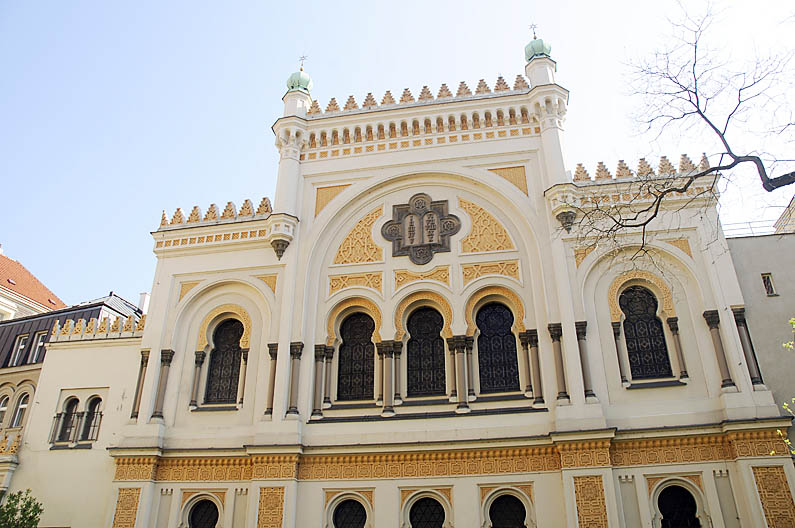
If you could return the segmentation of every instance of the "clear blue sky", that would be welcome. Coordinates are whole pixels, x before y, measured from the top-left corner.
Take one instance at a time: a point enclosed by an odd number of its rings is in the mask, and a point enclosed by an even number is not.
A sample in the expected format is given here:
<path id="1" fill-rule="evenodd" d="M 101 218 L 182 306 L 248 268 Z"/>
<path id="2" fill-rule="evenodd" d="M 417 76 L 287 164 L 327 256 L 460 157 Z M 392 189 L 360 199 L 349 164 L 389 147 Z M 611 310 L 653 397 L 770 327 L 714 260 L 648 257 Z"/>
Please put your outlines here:
<path id="1" fill-rule="evenodd" d="M 435 94 L 442 81 L 453 89 L 463 79 L 472 87 L 483 77 L 491 86 L 500 73 L 510 81 L 523 70 L 523 47 L 529 39 L 529 23 L 539 24 L 539 34 L 552 43 L 560 83 L 571 91 L 566 140 L 569 169 L 582 160 L 591 170 L 600 159 L 613 170 L 619 158 L 634 167 L 642 155 L 654 160 L 664 153 L 675 161 L 683 150 L 696 157 L 709 146 L 652 142 L 636 136 L 630 117 L 634 103 L 626 97 L 624 61 L 655 49 L 656 38 L 667 30 L 665 16 L 676 8 L 673 2 L 482 2 L 378 2 L 150 1 L 120 2 L 67 0 L 31 2 L 0 0 L 0 238 L 5 254 L 22 262 L 67 303 L 76 303 L 115 291 L 135 302 L 140 291 L 150 291 L 155 262 L 150 232 L 158 227 L 160 211 L 227 203 L 273 196 L 278 158 L 270 128 L 281 112 L 286 79 L 303 53 L 311 56 L 305 67 L 314 79 L 313 95 L 324 107 L 332 96 L 342 103 L 352 93 L 360 104 L 369 90 L 379 99 L 387 88 L 397 95 L 408 86 L 416 96 L 426 83 Z M 720 4 L 725 48 L 735 55 L 790 44 L 793 27 L 791 1 L 757 0 L 752 11 L 740 10 L 746 2 Z M 732 221 L 746 219 L 750 208 L 787 202 L 792 189 L 768 196 L 752 194 L 754 202 L 729 201 Z"/>

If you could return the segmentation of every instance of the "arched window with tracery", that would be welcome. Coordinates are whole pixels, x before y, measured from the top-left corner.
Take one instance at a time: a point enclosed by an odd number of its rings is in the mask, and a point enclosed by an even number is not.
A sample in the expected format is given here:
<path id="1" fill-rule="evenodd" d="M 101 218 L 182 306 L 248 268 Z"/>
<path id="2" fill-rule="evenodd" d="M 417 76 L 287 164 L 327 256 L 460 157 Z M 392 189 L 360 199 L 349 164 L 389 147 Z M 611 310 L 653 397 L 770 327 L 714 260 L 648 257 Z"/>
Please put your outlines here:
<path id="1" fill-rule="evenodd" d="M 212 404 L 225 403 L 230 404 L 236 404 L 242 350 L 240 346 L 240 340 L 244 331 L 243 323 L 235 319 L 228 319 L 219 324 L 213 335 L 213 348 L 210 353 L 205 395 L 205 402 Z"/>
<path id="2" fill-rule="evenodd" d="M 102 401 L 101 397 L 94 397 L 89 402 L 84 413 L 82 429 L 80 436 L 80 440 L 83 441 L 96 440 L 98 436 L 98 431 L 100 426 L 102 415 L 100 408 Z"/>
<path id="3" fill-rule="evenodd" d="M 77 398 L 71 398 L 65 403 L 60 422 L 60 426 L 57 438 L 57 441 L 62 442 L 68 442 L 72 441 L 72 437 L 76 426 L 77 416 L 77 409 L 79 402 Z"/>
<path id="4" fill-rule="evenodd" d="M 625 289 L 619 296 L 619 306 L 625 316 L 623 327 L 631 374 L 633 379 L 644 379 L 666 377 L 673 376 L 662 323 L 657 316 L 658 301 L 650 290 L 642 286 L 635 285 Z"/>
<path id="5" fill-rule="evenodd" d="M 344 320 L 340 328 L 340 335 L 342 342 L 339 348 L 338 365 L 337 399 L 341 401 L 362 400 L 369 400 L 373 398 L 374 369 L 374 345 L 372 341 L 372 336 L 375 329 L 375 324 L 372 318 L 364 313 L 354 313 Z"/>
<path id="6" fill-rule="evenodd" d="M 365 507 L 359 501 L 352 499 L 346 499 L 341 502 L 335 507 L 333 515 L 333 528 L 364 528 L 367 518 Z"/>
<path id="7" fill-rule="evenodd" d="M 189 528 L 215 528 L 218 522 L 219 514 L 217 506 L 211 500 L 205 499 L 196 503 L 191 509 L 188 519 L 188 524 Z"/>
<path id="8" fill-rule="evenodd" d="M 412 504 L 409 513 L 409 520 L 411 528 L 443 528 L 445 520 L 445 512 L 443 507 L 436 499 L 429 497 L 423 497 Z"/>
<path id="9" fill-rule="evenodd" d="M 695 499 L 689 491 L 682 486 L 672 485 L 663 489 L 660 493 L 657 501 L 659 510 L 662 517 L 661 522 L 661 528 L 699 528 L 701 524 L 697 517 L 697 504 Z"/>
<path id="10" fill-rule="evenodd" d="M 407 344 L 407 384 L 408 396 L 427 396 L 442 395 L 446 394 L 445 375 L 445 352 L 444 341 L 440 333 L 444 324 L 443 316 L 433 308 L 423 307 L 414 311 L 409 317 L 407 323 L 408 332 L 410 337 Z"/>
<path id="11" fill-rule="evenodd" d="M 496 498 L 489 507 L 489 517 L 492 528 L 525 528 L 526 510 L 524 504 L 515 496 L 508 494 L 504 494 Z"/>
<path id="12" fill-rule="evenodd" d="M 491 393 L 515 391 L 519 390 L 519 379 L 516 338 L 511 329 L 514 322 L 513 314 L 505 305 L 498 303 L 489 303 L 478 310 L 476 317 L 476 324 L 479 330 L 479 335 L 477 339 L 477 351 L 481 393 Z"/>

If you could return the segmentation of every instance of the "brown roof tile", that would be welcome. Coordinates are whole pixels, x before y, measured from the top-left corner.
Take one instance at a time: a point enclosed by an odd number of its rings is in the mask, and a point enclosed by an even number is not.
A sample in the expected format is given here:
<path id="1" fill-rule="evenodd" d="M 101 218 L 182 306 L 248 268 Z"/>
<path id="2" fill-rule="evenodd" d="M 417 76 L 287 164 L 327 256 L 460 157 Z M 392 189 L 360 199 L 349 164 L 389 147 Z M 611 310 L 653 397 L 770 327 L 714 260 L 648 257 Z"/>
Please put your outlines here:
<path id="1" fill-rule="evenodd" d="M 67 306 L 51 291 L 21 264 L 15 260 L 0 254 L 0 288 L 5 288 L 30 299 L 50 309 L 59 309 Z"/>

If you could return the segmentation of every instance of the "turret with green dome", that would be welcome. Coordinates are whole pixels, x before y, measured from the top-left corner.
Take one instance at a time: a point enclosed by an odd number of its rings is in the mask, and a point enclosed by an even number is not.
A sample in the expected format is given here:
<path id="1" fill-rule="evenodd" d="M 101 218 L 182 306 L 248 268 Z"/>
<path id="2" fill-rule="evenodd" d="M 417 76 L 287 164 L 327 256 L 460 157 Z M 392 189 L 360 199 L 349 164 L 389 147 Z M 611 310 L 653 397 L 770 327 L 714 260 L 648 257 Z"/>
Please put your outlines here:
<path id="1" fill-rule="evenodd" d="M 535 57 L 550 57 L 551 45 L 542 39 L 537 38 L 534 26 L 533 29 L 533 40 L 525 46 L 525 57 L 527 62 L 531 61 Z"/>
<path id="2" fill-rule="evenodd" d="M 286 85 L 287 83 L 288 92 L 299 91 L 309 94 L 309 93 L 313 86 L 312 78 L 301 68 L 300 70 L 291 74 L 288 79 Z"/>

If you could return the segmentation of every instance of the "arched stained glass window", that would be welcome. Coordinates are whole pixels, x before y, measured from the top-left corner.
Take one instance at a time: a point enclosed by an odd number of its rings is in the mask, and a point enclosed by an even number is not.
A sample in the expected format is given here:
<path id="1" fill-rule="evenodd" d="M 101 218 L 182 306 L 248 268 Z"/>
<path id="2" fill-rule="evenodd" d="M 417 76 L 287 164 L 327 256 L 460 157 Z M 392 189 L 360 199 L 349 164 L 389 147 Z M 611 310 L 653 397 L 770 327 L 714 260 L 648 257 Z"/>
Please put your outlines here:
<path id="1" fill-rule="evenodd" d="M 407 344 L 407 382 L 408 396 L 425 396 L 442 395 L 446 394 L 445 375 L 445 352 L 444 341 L 440 335 L 444 322 L 440 313 L 432 308 L 424 307 L 416 310 L 408 317 L 407 327 L 410 338 Z"/>
<path id="2" fill-rule="evenodd" d="M 242 353 L 240 345 L 240 339 L 243 334 L 244 328 L 240 320 L 230 319 L 219 324 L 213 335 L 214 348 L 210 353 L 209 365 L 207 378 L 205 403 L 227 403 L 236 404 L 241 357 Z"/>
<path id="3" fill-rule="evenodd" d="M 337 399 L 341 401 L 360 400 L 371 400 L 374 396 L 373 390 L 374 378 L 374 345 L 372 341 L 372 337 L 375 327 L 375 323 L 369 315 L 362 313 L 354 313 L 345 319 L 340 328 L 342 343 L 339 348 L 338 369 Z"/>
<path id="4" fill-rule="evenodd" d="M 662 528 L 697 528 L 701 526 L 700 522 L 697 517 L 697 505 L 695 499 L 689 491 L 680 486 L 669 486 L 662 490 L 658 498 L 658 504 L 660 512 L 662 516 L 661 524 Z"/>
<path id="5" fill-rule="evenodd" d="M 514 496 L 506 494 L 498 497 L 493 501 L 489 509 L 489 516 L 492 528 L 525 528 L 526 509 L 521 501 Z"/>
<path id="6" fill-rule="evenodd" d="M 516 339 L 511 330 L 514 320 L 513 313 L 505 306 L 498 303 L 491 303 L 484 306 L 477 312 L 476 323 L 480 333 L 477 340 L 478 363 L 480 380 L 480 393 L 506 392 L 519 390 L 519 380 Z"/>
<path id="7" fill-rule="evenodd" d="M 670 361 L 666 345 L 662 323 L 656 314 L 658 303 L 653 293 L 645 287 L 639 286 L 631 286 L 622 292 L 619 298 L 619 305 L 625 316 L 623 325 L 632 379 L 646 379 L 672 376 Z"/>
<path id="8" fill-rule="evenodd" d="M 435 499 L 429 497 L 425 497 L 416 501 L 411 507 L 409 514 L 409 519 L 411 528 L 442 528 L 445 520 L 445 514 L 443 506 Z"/>
<path id="9" fill-rule="evenodd" d="M 189 517 L 189 528 L 215 528 L 219 517 L 218 507 L 211 500 L 201 500 L 192 507 Z"/>
<path id="10" fill-rule="evenodd" d="M 355 500 L 351 499 L 346 499 L 336 506 L 333 516 L 333 528 L 364 528 L 366 521 L 366 512 L 362 504 Z"/>

